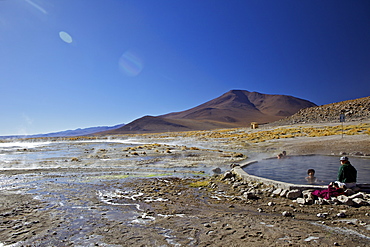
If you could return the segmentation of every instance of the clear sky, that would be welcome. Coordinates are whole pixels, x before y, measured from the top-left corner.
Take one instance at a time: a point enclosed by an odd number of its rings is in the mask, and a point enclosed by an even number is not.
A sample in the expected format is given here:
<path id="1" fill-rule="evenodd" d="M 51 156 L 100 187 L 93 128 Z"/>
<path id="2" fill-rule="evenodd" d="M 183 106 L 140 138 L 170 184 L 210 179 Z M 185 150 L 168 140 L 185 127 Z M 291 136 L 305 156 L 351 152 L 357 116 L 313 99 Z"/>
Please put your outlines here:
<path id="1" fill-rule="evenodd" d="M 154 116 L 189 109 L 217 97 L 232 89 L 240 89 L 269 94 L 285 94 L 309 100 L 319 105 L 370 96 L 370 0 L 311 0 L 307 1 L 287 0 L 92 0 L 0 0 L 0 102 L 1 108 L 0 135 L 34 134 L 97 126 L 109 126 L 129 122 L 146 115 Z"/>

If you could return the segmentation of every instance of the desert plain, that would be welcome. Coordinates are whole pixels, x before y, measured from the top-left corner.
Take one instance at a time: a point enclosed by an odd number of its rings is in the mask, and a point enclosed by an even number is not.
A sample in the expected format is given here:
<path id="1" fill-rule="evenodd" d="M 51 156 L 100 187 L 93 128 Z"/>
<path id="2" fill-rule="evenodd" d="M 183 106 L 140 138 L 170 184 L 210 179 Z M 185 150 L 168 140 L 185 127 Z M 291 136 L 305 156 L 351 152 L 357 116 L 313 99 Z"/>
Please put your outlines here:
<path id="1" fill-rule="evenodd" d="M 370 121 L 344 123 L 343 130 L 340 123 L 291 126 L 265 126 L 252 130 L 247 128 L 137 135 L 12 140 L 18 143 L 32 143 L 37 145 L 2 148 L 0 152 L 1 175 L 0 180 L 0 246 L 298 246 L 370 246 L 370 206 L 350 206 L 342 204 L 324 204 L 302 205 L 292 200 L 265 192 L 253 199 L 247 199 L 234 184 L 245 182 L 245 186 L 263 190 L 264 185 L 245 181 L 223 179 L 223 174 L 231 170 L 231 165 L 275 156 L 284 149 L 290 155 L 317 154 L 339 156 L 345 153 L 348 157 L 359 156 L 370 161 Z M 217 167 L 222 171 L 219 175 L 214 172 Z M 345 217 L 337 217 L 342 212 Z M 7 141 L 1 141 L 5 147 Z"/>

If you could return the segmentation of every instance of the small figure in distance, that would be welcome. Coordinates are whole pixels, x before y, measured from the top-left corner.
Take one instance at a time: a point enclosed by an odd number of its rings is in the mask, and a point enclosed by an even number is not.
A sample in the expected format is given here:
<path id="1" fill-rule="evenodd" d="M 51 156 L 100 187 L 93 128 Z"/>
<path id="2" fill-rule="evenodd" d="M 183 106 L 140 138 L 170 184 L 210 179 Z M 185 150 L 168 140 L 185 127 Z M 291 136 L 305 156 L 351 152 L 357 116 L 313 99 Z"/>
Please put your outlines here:
<path id="1" fill-rule="evenodd" d="M 277 155 L 277 159 L 280 159 L 287 158 L 287 154 L 286 151 L 281 151 L 283 152 Z"/>
<path id="2" fill-rule="evenodd" d="M 309 184 L 317 183 L 315 182 L 317 182 L 317 178 L 315 176 L 315 170 L 313 169 L 308 169 L 307 174 L 309 175 L 305 178 L 306 180 Z"/>

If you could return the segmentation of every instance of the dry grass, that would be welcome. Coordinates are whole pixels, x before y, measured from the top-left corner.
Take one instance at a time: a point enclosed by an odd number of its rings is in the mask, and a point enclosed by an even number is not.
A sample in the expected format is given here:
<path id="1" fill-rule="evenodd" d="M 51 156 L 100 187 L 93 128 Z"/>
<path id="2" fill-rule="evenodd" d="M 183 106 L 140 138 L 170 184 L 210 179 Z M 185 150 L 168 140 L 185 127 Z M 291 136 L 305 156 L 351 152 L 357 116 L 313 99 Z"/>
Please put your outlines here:
<path id="1" fill-rule="evenodd" d="M 169 138 L 190 137 L 196 138 L 199 140 L 207 140 L 214 139 L 223 140 L 229 142 L 237 142 L 258 143 L 270 140 L 287 138 L 306 137 L 318 137 L 344 134 L 345 135 L 370 135 L 370 123 L 360 123 L 362 124 L 344 125 L 342 130 L 342 125 L 314 127 L 294 126 L 281 127 L 269 130 L 256 130 L 252 131 L 248 129 L 244 128 L 225 129 L 208 131 L 171 132 L 156 134 L 150 134 L 151 137 L 164 138 Z"/>
<path id="2" fill-rule="evenodd" d="M 198 181 L 190 183 L 190 187 L 196 187 L 194 188 L 201 187 L 207 187 L 209 185 L 210 181 L 206 180 L 202 180 L 204 181 Z"/>

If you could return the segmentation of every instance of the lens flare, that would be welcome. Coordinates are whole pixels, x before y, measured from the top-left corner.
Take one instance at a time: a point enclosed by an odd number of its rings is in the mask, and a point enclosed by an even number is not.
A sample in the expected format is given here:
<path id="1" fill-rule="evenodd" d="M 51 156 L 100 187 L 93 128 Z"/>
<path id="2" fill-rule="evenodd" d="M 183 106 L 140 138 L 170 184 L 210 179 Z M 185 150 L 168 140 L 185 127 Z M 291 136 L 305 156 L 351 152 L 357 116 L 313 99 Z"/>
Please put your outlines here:
<path id="1" fill-rule="evenodd" d="M 48 12 L 43 8 L 39 5 L 30 0 L 25 0 L 25 1 L 38 10 L 44 14 L 48 14 Z"/>
<path id="2" fill-rule="evenodd" d="M 132 51 L 127 51 L 123 53 L 119 60 L 119 66 L 120 70 L 124 72 L 127 75 L 133 77 L 139 75 L 143 69 L 143 62 L 141 58 L 135 53 Z"/>
<path id="3" fill-rule="evenodd" d="M 60 34 L 59 35 L 62 40 L 67 43 L 72 43 L 73 41 L 72 37 L 66 32 L 62 31 L 58 33 Z"/>

